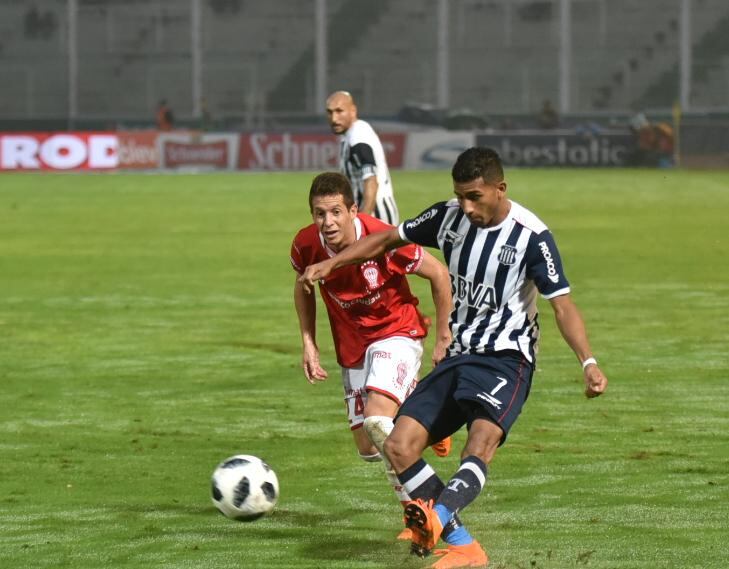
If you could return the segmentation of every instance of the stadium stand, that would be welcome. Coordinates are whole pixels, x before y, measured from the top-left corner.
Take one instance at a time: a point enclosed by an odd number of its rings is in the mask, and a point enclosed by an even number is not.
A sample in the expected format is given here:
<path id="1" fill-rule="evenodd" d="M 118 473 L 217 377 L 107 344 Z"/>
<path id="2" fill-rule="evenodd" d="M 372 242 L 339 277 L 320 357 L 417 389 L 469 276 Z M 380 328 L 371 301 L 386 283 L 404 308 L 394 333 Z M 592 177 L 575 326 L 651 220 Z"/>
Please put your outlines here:
<path id="1" fill-rule="evenodd" d="M 191 3 L 168 0 L 78 0 L 78 110 L 83 117 L 109 117 L 132 121 L 152 116 L 158 99 L 168 98 L 181 119 L 192 115 Z M 245 126 L 254 114 L 311 114 L 319 111 L 322 103 L 314 100 L 314 1 L 201 0 L 203 91 L 212 115 L 240 118 Z M 450 108 L 469 108 L 475 114 L 536 113 L 544 99 L 559 101 L 559 3 L 555 0 L 461 0 L 449 3 Z M 672 0 L 572 0 L 572 58 L 570 103 L 573 112 L 625 111 L 670 106 L 677 96 L 679 45 L 679 2 Z M 370 116 L 393 116 L 407 103 L 434 105 L 437 98 L 437 13 L 435 0 L 371 0 L 328 0 L 328 88 L 349 88 Z M 65 116 L 68 110 L 68 35 L 66 1 L 36 3 L 0 0 L 0 117 L 52 118 Z M 729 4 L 725 0 L 693 0 L 691 17 L 694 54 L 692 103 L 696 108 L 729 108 Z"/>
<path id="2" fill-rule="evenodd" d="M 694 46 L 694 54 L 692 101 L 696 108 L 708 108 L 725 105 L 729 99 L 729 11 L 718 11 L 702 13 L 695 21 L 698 28 L 705 30 L 700 39 Z M 651 106 L 656 107 L 672 104 L 670 96 L 679 80 L 679 72 L 675 61 L 671 61 L 654 83 L 648 86 L 638 102 L 638 106 L 646 107 Z"/>

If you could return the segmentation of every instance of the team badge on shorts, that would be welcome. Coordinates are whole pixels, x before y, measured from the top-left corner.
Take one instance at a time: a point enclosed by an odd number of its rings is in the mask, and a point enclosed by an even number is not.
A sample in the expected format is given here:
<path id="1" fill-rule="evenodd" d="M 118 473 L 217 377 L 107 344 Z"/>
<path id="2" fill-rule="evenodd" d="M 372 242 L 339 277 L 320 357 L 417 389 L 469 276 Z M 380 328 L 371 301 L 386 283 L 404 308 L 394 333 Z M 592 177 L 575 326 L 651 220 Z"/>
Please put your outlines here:
<path id="1" fill-rule="evenodd" d="M 397 375 L 396 382 L 398 386 L 404 386 L 404 381 L 408 375 L 408 367 L 406 362 L 399 362 L 397 366 Z"/>
<path id="2" fill-rule="evenodd" d="M 516 247 L 509 245 L 503 245 L 499 253 L 498 258 L 499 263 L 506 265 L 512 265 L 515 263 L 517 251 Z"/>

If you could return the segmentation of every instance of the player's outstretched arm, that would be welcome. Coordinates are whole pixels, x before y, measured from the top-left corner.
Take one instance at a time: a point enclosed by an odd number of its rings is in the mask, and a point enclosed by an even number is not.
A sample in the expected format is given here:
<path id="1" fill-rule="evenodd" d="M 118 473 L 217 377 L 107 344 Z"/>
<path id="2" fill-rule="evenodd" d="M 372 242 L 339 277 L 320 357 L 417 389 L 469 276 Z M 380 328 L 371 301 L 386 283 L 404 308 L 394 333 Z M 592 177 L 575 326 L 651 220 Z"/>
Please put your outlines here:
<path id="1" fill-rule="evenodd" d="M 424 256 L 422 264 L 416 274 L 430 281 L 431 291 L 436 313 L 435 340 L 432 356 L 432 362 L 435 367 L 445 356 L 452 339 L 449 323 L 449 317 L 453 307 L 449 273 L 446 267 L 427 251 L 423 251 Z"/>
<path id="2" fill-rule="evenodd" d="M 360 263 L 378 256 L 389 250 L 403 245 L 408 242 L 401 239 L 397 227 L 390 230 L 371 234 L 347 247 L 330 259 L 308 266 L 298 280 L 305 292 L 309 293 L 313 291 L 314 283 L 326 277 L 334 270 L 343 266 Z"/>
<path id="3" fill-rule="evenodd" d="M 566 294 L 550 299 L 558 327 L 564 339 L 576 355 L 583 367 L 585 386 L 585 395 L 589 398 L 596 397 L 604 393 L 607 387 L 608 380 L 598 366 L 593 356 L 588 340 L 584 322 L 578 309 L 572 300 L 570 295 Z"/>
<path id="4" fill-rule="evenodd" d="M 313 384 L 317 382 L 326 380 L 328 374 L 325 369 L 321 367 L 319 359 L 319 351 L 316 342 L 316 301 L 314 296 L 305 292 L 301 283 L 297 280 L 294 285 L 294 296 L 295 306 L 299 322 L 302 341 L 302 365 L 305 377 L 309 383 Z"/>

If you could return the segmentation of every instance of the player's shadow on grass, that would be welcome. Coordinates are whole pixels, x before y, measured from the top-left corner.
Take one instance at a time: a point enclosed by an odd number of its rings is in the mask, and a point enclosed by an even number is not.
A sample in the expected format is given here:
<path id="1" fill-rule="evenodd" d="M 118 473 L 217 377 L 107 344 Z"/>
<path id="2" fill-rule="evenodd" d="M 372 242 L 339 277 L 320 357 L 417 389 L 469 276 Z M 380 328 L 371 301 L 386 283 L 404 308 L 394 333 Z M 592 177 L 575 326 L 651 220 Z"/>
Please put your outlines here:
<path id="1" fill-rule="evenodd" d="M 304 558 L 333 562 L 345 560 L 360 561 L 364 563 L 374 563 L 379 567 L 390 567 L 399 569 L 421 567 L 423 560 L 409 554 L 410 542 L 396 541 L 396 535 L 402 528 L 398 526 L 390 528 L 388 524 L 373 526 L 350 522 L 361 512 L 354 510 L 343 510 L 336 513 L 330 512 L 316 516 L 317 520 L 313 521 L 309 513 L 296 512 L 289 521 L 295 528 L 301 523 L 317 530 L 309 534 L 309 538 L 299 546 Z"/>

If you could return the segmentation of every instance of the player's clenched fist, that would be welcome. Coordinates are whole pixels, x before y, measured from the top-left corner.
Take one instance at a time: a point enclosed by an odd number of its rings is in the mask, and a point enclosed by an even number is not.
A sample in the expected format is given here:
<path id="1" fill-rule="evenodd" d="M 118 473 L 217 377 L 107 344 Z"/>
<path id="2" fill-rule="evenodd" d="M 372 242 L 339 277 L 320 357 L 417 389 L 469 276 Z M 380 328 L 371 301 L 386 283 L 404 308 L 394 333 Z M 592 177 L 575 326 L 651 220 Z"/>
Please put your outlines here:
<path id="1" fill-rule="evenodd" d="M 323 261 L 306 267 L 302 275 L 298 278 L 298 282 L 302 284 L 307 293 L 311 293 L 313 290 L 314 284 L 320 280 L 325 278 L 331 273 L 331 265 L 328 261 Z"/>

